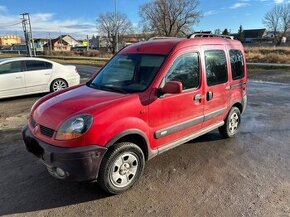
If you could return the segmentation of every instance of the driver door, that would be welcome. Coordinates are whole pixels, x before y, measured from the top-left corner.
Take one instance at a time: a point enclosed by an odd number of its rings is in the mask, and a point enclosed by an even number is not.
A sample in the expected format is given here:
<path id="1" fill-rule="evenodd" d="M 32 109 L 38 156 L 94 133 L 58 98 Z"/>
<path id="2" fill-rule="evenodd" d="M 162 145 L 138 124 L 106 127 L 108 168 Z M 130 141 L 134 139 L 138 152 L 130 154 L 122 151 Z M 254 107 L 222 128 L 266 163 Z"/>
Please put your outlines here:
<path id="1" fill-rule="evenodd" d="M 203 104 L 201 76 L 201 71 L 199 53 L 193 50 L 194 51 L 180 51 L 175 54 L 172 61 L 172 65 L 163 80 L 161 87 L 168 81 L 180 81 L 183 85 L 183 91 L 179 94 L 170 94 L 162 95 L 149 105 L 149 123 L 153 132 L 153 138 L 155 146 L 157 146 L 152 148 L 168 147 L 176 141 L 191 134 L 200 130 L 203 122 Z"/>

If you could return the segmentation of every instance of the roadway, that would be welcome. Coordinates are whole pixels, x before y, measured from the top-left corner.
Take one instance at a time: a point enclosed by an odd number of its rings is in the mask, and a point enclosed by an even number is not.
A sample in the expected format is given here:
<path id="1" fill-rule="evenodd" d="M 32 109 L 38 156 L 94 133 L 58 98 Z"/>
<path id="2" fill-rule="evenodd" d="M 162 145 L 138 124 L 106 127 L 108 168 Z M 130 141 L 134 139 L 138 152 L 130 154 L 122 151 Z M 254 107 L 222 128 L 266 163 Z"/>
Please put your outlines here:
<path id="1" fill-rule="evenodd" d="M 139 183 L 131 190 L 121 195 L 110 196 L 102 192 L 95 184 L 63 182 L 50 177 L 41 163 L 25 150 L 20 133 L 21 127 L 27 122 L 26 118 L 32 105 L 41 95 L 36 95 L 3 100 L 0 103 L 1 110 L 0 117 L 0 166 L 1 170 L 0 183 L 0 216 L 4 215 L 17 214 L 21 216 L 290 216 L 290 115 L 289 111 L 290 103 L 290 77 L 271 81 L 265 82 L 263 75 L 249 82 L 249 102 L 247 110 L 243 117 L 241 128 L 237 136 L 232 139 L 222 139 L 216 130 L 208 134 L 156 157 L 147 163 L 144 175 Z M 78 66 L 83 81 L 87 80 L 98 68 L 91 66 Z"/>

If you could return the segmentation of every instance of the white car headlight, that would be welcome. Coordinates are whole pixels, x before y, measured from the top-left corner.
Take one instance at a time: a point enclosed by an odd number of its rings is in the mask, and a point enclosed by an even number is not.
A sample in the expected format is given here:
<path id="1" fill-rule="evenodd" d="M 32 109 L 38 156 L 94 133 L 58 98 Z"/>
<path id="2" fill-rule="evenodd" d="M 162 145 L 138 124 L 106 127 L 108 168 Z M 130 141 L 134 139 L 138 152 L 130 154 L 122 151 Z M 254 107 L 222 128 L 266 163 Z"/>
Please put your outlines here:
<path id="1" fill-rule="evenodd" d="M 57 140 L 68 140 L 75 139 L 81 136 L 87 132 L 91 126 L 93 121 L 93 117 L 90 115 L 79 115 L 69 119 L 63 123 L 57 132 L 56 137 Z"/>

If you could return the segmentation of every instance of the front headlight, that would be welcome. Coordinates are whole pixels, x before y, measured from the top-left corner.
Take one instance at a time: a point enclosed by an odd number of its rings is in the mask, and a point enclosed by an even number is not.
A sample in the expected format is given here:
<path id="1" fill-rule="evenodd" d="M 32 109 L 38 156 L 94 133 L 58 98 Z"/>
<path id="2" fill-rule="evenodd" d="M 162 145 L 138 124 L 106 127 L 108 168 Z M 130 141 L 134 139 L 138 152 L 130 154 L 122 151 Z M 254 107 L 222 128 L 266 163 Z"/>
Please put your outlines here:
<path id="1" fill-rule="evenodd" d="M 76 116 L 69 119 L 63 123 L 57 132 L 56 137 L 57 140 L 68 140 L 75 139 L 81 136 L 87 132 L 91 126 L 93 121 L 93 117 L 90 115 L 78 115 L 80 116 Z"/>

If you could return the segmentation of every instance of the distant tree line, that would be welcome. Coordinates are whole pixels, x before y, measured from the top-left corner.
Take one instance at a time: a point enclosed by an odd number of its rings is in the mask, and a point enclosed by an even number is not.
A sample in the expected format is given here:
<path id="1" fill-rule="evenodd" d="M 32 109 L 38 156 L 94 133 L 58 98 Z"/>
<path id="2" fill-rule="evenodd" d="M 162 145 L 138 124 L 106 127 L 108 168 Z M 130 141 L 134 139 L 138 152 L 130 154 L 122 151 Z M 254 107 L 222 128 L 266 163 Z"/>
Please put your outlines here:
<path id="1" fill-rule="evenodd" d="M 141 20 L 140 26 L 142 29 L 145 35 L 175 37 L 183 37 L 188 35 L 193 32 L 193 26 L 197 24 L 202 16 L 202 14 L 199 8 L 199 0 L 152 0 L 140 6 L 139 13 Z M 97 21 L 97 27 L 100 34 L 106 37 L 107 42 L 110 46 L 112 53 L 115 53 L 117 49 L 117 37 L 121 42 L 124 35 L 132 34 L 134 32 L 132 23 L 125 14 L 119 13 L 107 12 L 98 16 Z M 263 22 L 268 29 L 273 32 L 275 45 L 281 44 L 282 39 L 290 29 L 290 3 L 277 5 L 264 15 Z M 241 25 L 238 30 L 237 39 L 243 42 L 245 41 L 243 28 Z M 213 32 L 216 34 L 230 35 L 231 33 L 227 28 L 222 31 L 218 28 Z"/>
<path id="2" fill-rule="evenodd" d="M 151 0 L 151 1 L 140 6 L 139 14 L 142 20 L 141 23 L 141 27 L 143 31 L 151 35 L 162 36 L 174 37 L 181 36 L 186 36 L 193 31 L 193 26 L 198 23 L 202 15 L 198 8 L 199 4 L 199 0 Z M 100 14 L 97 19 L 97 27 L 100 34 L 107 37 L 107 41 L 110 46 L 113 53 L 115 53 L 117 49 L 117 43 L 116 38 L 122 40 L 123 36 L 129 33 L 133 33 L 133 26 L 131 22 L 125 14 L 120 13 L 114 14 L 116 13 L 107 12 L 109 13 Z M 118 34 L 118 37 L 115 35 Z"/>

